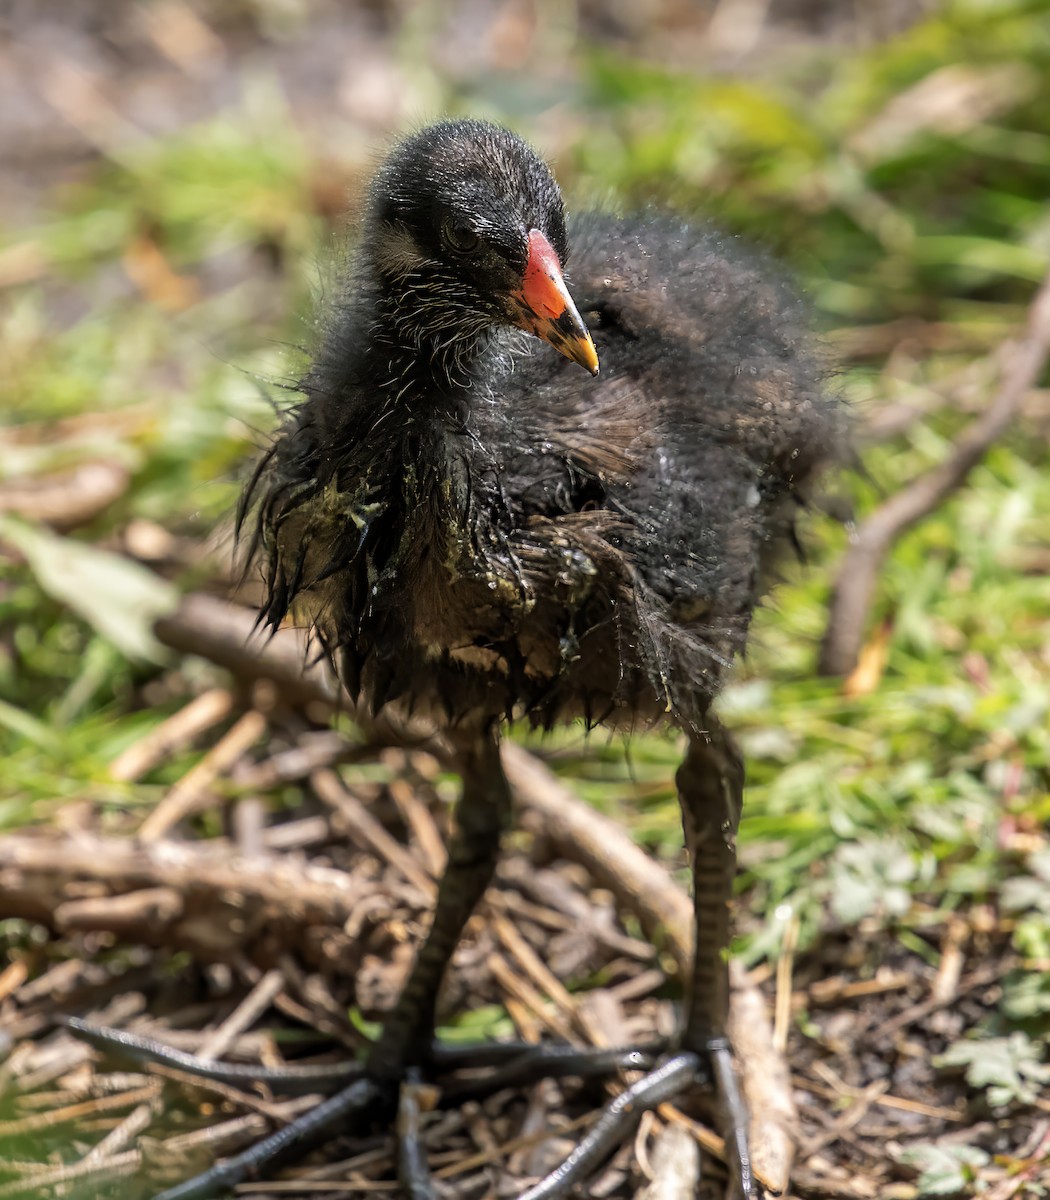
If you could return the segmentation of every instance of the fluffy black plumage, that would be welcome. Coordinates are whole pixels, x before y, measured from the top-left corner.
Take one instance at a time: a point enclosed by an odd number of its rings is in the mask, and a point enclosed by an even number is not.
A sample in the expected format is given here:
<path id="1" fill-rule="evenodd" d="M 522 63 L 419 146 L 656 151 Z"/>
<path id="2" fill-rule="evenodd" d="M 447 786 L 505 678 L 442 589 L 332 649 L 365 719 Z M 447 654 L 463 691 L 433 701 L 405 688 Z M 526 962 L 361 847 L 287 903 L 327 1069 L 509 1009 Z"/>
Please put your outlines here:
<path id="1" fill-rule="evenodd" d="M 431 127 L 399 144 L 375 179 L 357 255 L 295 409 L 258 471 L 248 497 L 258 513 L 257 548 L 267 569 L 266 622 L 276 627 L 293 606 L 313 625 L 351 692 L 376 709 L 395 700 L 457 723 L 520 715 L 542 725 L 570 716 L 622 724 L 668 716 L 695 731 L 744 641 L 772 551 L 789 533 L 807 485 L 838 445 L 839 417 L 806 339 L 804 307 L 768 264 L 723 236 L 662 216 L 581 216 L 566 226 L 560 195 L 549 171 L 515 135 L 487 124 L 459 120 Z M 595 380 L 542 342 L 510 328 L 532 228 L 541 231 L 567 267 L 566 280 L 597 347 L 602 373 Z"/>

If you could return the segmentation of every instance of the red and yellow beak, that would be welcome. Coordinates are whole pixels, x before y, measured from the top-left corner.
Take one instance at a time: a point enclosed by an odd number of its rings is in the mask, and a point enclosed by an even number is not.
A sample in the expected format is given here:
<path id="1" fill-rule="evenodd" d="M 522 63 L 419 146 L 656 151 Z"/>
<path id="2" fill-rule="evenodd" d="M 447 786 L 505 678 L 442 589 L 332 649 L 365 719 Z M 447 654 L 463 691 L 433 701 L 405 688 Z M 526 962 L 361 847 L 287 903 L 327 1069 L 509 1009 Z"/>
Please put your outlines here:
<path id="1" fill-rule="evenodd" d="M 586 369 L 593 377 L 599 373 L 598 357 L 591 337 L 566 287 L 558 255 L 545 236 L 537 229 L 532 229 L 528 238 L 528 256 L 520 290 L 512 293 L 509 298 L 510 315 L 515 324 L 549 343 L 563 355 Z"/>

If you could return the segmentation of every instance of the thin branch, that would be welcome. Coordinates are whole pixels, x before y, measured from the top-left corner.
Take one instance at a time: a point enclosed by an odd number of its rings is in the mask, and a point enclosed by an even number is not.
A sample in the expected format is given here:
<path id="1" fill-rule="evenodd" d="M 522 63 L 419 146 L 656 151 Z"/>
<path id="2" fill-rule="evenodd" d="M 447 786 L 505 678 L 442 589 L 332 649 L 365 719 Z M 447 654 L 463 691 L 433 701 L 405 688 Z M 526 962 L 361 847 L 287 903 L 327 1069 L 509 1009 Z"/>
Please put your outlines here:
<path id="1" fill-rule="evenodd" d="M 935 509 L 964 483 L 969 473 L 1012 422 L 1026 393 L 1036 382 L 1050 352 L 1050 276 L 1048 272 L 1029 309 L 1025 332 L 1020 341 L 1001 348 L 1000 359 L 1006 365 L 999 389 L 986 411 L 966 429 L 949 458 L 908 484 L 880 506 L 861 525 L 840 566 L 831 601 L 829 618 L 822 646 L 818 671 L 824 675 L 847 675 L 857 662 L 880 569 L 896 539 Z"/>
<path id="2" fill-rule="evenodd" d="M 0 839 L 0 919 L 15 917 L 39 922 L 61 930 L 110 930 L 128 940 L 159 946 L 178 945 L 205 961 L 229 961 L 237 952 L 272 956 L 280 947 L 304 945 L 304 929 L 317 925 L 341 927 L 372 892 L 381 892 L 380 884 L 288 855 L 267 855 L 246 859 L 231 853 L 229 843 L 137 843 L 125 838 L 69 837 L 12 834 Z M 96 895 L 83 896 L 84 882 L 92 882 Z M 218 913 L 236 913 L 237 922 L 217 919 Z"/>
<path id="3" fill-rule="evenodd" d="M 266 729 L 266 717 L 261 713 L 252 708 L 239 717 L 237 721 L 215 744 L 200 761 L 184 775 L 151 812 L 140 828 L 138 836 L 143 843 L 158 841 L 165 837 L 175 825 L 197 812 L 214 804 L 210 789 L 217 778 L 230 772 L 248 751 L 262 736 Z"/>

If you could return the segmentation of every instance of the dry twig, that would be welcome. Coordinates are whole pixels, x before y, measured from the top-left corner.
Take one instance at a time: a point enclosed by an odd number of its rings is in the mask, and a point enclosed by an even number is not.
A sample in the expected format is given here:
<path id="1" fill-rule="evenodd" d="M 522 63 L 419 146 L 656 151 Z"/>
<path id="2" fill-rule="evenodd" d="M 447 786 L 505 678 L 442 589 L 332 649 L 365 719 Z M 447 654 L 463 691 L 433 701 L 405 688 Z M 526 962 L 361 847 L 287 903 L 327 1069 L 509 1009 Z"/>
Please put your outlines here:
<path id="1" fill-rule="evenodd" d="M 831 602 L 829 617 L 820 655 L 819 670 L 822 675 L 847 675 L 857 662 L 880 568 L 895 540 L 932 511 L 963 484 L 972 469 L 1010 425 L 1025 394 L 1035 384 L 1050 352 L 1050 274 L 1046 276 L 1030 307 L 1025 332 L 1020 340 L 1003 348 L 999 358 L 1006 365 L 999 389 L 986 411 L 969 426 L 959 439 L 952 454 L 942 463 L 918 477 L 882 504 L 862 523 L 839 568 Z"/>
<path id="2" fill-rule="evenodd" d="M 285 986 L 285 977 L 281 970 L 275 968 L 264 973 L 248 995 L 219 1027 L 210 1032 L 197 1050 L 198 1056 L 203 1059 L 217 1059 L 226 1052 L 235 1039 L 267 1011 L 271 1003 Z"/>
<path id="3" fill-rule="evenodd" d="M 311 787 L 321 800 L 342 816 L 347 824 L 350 838 L 396 868 L 402 876 L 428 900 L 432 900 L 436 894 L 436 886 L 409 851 L 396 840 L 349 790 L 334 771 L 326 769 L 314 772 L 310 777 Z"/>
<path id="4" fill-rule="evenodd" d="M 342 926 L 377 883 L 285 855 L 242 858 L 230 854 L 229 843 L 192 845 L 169 842 L 143 845 L 117 838 L 10 835 L 0 839 L 0 918 L 18 917 L 63 930 L 69 924 L 81 929 L 110 930 L 143 944 L 184 947 L 204 961 L 229 962 L 238 953 L 276 955 L 282 946 L 304 946 L 303 929 L 311 925 Z M 108 894 L 84 899 L 66 899 L 82 894 L 85 881 L 104 886 Z M 171 902 L 161 914 L 153 899 L 159 892 Z M 237 922 L 216 919 L 221 911 L 237 914 Z M 141 905 L 143 894 L 151 901 Z"/>
<path id="5" fill-rule="evenodd" d="M 131 472 L 119 463 L 108 461 L 88 461 L 63 471 L 38 476 L 16 478 L 0 483 L 0 512 L 12 512 L 60 531 L 66 532 L 88 523 L 101 514 L 125 493 L 131 481 Z"/>
<path id="6" fill-rule="evenodd" d="M 653 1179 L 641 1194 L 640 1200 L 692 1200 L 695 1195 L 700 1173 L 700 1162 L 698 1146 L 694 1138 L 681 1125 L 669 1124 L 657 1136 L 651 1159 L 653 1171 Z"/>
<path id="7" fill-rule="evenodd" d="M 243 714 L 196 766 L 191 769 L 171 790 L 157 806 L 143 824 L 138 837 L 145 842 L 157 840 L 165 836 L 173 826 L 208 804 L 211 799 L 210 787 L 217 777 L 227 773 L 262 735 L 266 727 L 266 718 L 261 713 L 253 709 Z"/>
<path id="8" fill-rule="evenodd" d="M 202 733 L 225 719 L 232 711 L 234 699 L 231 693 L 224 689 L 211 689 L 200 694 L 138 741 L 127 748 L 110 766 L 110 773 L 114 779 L 131 782 L 140 778 L 165 758 L 180 749 Z"/>

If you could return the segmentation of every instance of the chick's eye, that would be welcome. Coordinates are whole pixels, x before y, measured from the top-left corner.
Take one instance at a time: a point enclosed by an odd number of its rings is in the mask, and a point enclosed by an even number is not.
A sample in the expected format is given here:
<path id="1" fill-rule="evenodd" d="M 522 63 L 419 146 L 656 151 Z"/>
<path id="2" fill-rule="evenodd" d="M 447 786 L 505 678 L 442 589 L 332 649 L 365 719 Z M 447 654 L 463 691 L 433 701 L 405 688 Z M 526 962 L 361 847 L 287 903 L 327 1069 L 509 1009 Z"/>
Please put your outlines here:
<path id="1" fill-rule="evenodd" d="M 443 231 L 444 240 L 451 249 L 460 254 L 470 253 L 476 249 L 480 242 L 480 237 L 470 226 L 459 222 L 450 221 L 445 224 Z"/>

